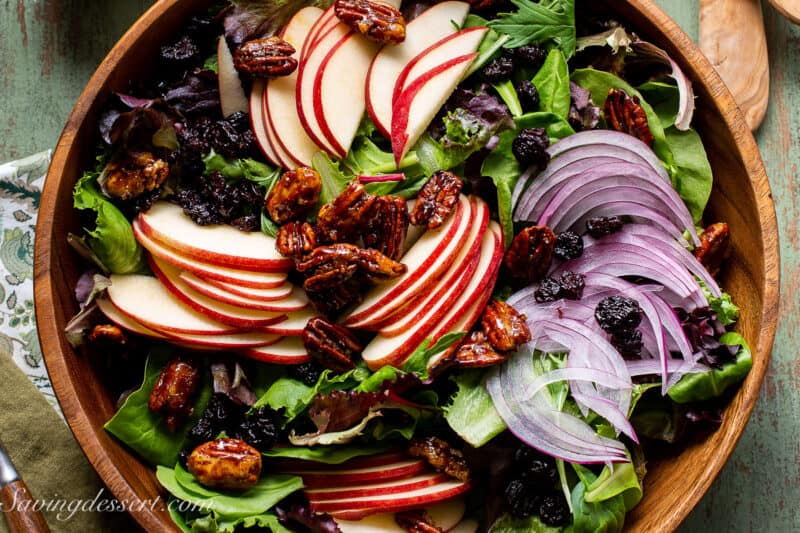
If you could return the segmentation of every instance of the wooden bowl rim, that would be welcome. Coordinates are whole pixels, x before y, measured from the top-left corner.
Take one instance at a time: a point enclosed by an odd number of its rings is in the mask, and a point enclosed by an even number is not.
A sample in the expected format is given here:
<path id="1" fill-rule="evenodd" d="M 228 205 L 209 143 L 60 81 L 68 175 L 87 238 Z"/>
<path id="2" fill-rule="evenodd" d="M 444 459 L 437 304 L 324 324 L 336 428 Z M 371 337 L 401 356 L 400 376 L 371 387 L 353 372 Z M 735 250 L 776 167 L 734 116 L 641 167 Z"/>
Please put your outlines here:
<path id="1" fill-rule="evenodd" d="M 739 407 L 746 421 L 753 409 L 767 369 L 776 330 L 779 296 L 779 251 L 777 221 L 769 184 L 756 142 L 732 96 L 713 67 L 686 33 L 659 7 L 651 0 L 622 0 L 654 24 L 675 48 L 672 55 L 681 66 L 689 65 L 699 81 L 713 97 L 727 127 L 733 135 L 738 153 L 747 171 L 755 192 L 755 200 L 762 232 L 764 275 L 761 333 L 758 345 L 752 346 L 754 361 L 764 361 L 763 365 L 755 365 L 742 385 L 740 394 L 747 399 Z M 144 13 L 119 40 L 95 71 L 74 107 L 54 152 L 43 191 L 40 212 L 54 213 L 59 183 L 79 125 L 84 121 L 93 103 L 99 96 L 119 60 L 127 49 L 140 38 L 144 31 L 167 11 L 184 0 L 159 0 Z M 75 437 L 90 462 L 114 496 L 121 501 L 136 502 L 140 498 L 116 468 L 109 468 L 107 457 L 86 413 L 80 408 L 64 408 L 64 414 Z M 688 494 L 683 504 L 674 508 L 662 524 L 664 531 L 674 531 L 699 501 L 723 468 L 744 430 L 744 425 L 728 428 L 718 452 L 705 464 L 698 484 Z M 48 372 L 59 404 L 66 405 L 61 399 L 75 397 L 76 387 L 61 351 L 45 349 L 58 344 L 50 341 L 63 333 L 53 321 L 38 324 L 38 331 Z M 53 305 L 55 293 L 49 274 L 50 254 L 49 243 L 36 238 L 34 270 L 36 316 L 52 316 L 42 311 Z M 156 530 L 164 526 L 159 516 L 151 508 L 143 507 L 131 515 L 144 530 Z M 40 230 L 51 223 L 40 216 L 37 226 L 37 235 L 46 234 Z"/>

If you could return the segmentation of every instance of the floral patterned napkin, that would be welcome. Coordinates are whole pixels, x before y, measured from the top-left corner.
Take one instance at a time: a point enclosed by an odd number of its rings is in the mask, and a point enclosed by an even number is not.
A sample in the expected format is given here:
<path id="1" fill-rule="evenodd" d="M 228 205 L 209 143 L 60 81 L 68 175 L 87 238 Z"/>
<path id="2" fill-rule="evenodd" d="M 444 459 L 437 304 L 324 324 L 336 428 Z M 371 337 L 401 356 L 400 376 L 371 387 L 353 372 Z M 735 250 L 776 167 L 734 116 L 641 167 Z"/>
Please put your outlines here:
<path id="1" fill-rule="evenodd" d="M 48 150 L 23 159 L 0 165 L 0 357 L 11 357 L 52 405 L 58 407 L 44 363 L 37 333 L 33 299 L 33 263 L 34 249 L 33 244 L 36 220 L 42 188 L 52 152 Z"/>

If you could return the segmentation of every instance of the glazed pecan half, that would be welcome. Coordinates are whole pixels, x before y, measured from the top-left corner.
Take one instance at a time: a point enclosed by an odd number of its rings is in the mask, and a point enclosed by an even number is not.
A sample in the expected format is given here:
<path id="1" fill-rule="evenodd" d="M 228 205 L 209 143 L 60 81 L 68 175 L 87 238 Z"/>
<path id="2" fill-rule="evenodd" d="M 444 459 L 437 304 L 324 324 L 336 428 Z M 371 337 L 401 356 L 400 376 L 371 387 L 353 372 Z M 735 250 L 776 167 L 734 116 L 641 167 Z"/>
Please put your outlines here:
<path id="1" fill-rule="evenodd" d="M 364 231 L 363 238 L 366 247 L 375 249 L 391 259 L 398 260 L 402 257 L 409 224 L 409 216 L 406 202 L 402 197 L 381 196 L 376 199 Z"/>
<path id="2" fill-rule="evenodd" d="M 529 283 L 535 282 L 544 277 L 548 270 L 552 261 L 552 256 L 556 241 L 556 235 L 546 226 L 531 226 L 521 231 L 513 240 L 510 248 L 506 253 L 504 260 L 505 265 L 514 279 Z"/>
<path id="3" fill-rule="evenodd" d="M 462 341 L 452 356 L 452 361 L 457 367 L 464 368 L 479 368 L 491 366 L 501 363 L 505 360 L 504 356 L 496 351 L 495 349 L 489 342 L 486 335 L 481 331 L 473 331 Z"/>
<path id="4" fill-rule="evenodd" d="M 436 171 L 420 191 L 416 202 L 410 216 L 410 222 L 415 225 L 426 225 L 428 229 L 435 229 L 441 226 L 454 211 L 458 202 L 463 183 L 455 174 L 447 171 Z"/>
<path id="5" fill-rule="evenodd" d="M 317 203 L 321 189 L 321 180 L 319 175 L 314 169 L 304 167 L 299 168 L 285 172 L 272 188 L 267 196 L 265 203 L 266 209 L 273 221 L 280 225 L 290 221 L 304 219 L 311 210 Z"/>
<path id="6" fill-rule="evenodd" d="M 366 222 L 376 200 L 376 196 L 367 193 L 364 185 L 357 181 L 352 181 L 340 195 L 320 208 L 317 220 L 317 237 L 319 242 L 327 243 L 346 242 L 355 243 L 361 236 Z"/>
<path id="7" fill-rule="evenodd" d="M 526 317 L 507 303 L 494 299 L 485 309 L 481 323 L 483 331 L 492 347 L 501 352 L 506 352 L 514 350 L 520 345 L 531 340 L 531 333 L 526 321 Z"/>
<path id="8" fill-rule="evenodd" d="M 178 356 L 169 361 L 162 370 L 149 398 L 148 408 L 151 412 L 163 415 L 165 424 L 169 430 L 174 432 L 177 428 L 193 411 L 193 402 L 200 385 L 201 377 L 200 368 L 193 359 L 185 356 Z"/>
<path id="9" fill-rule="evenodd" d="M 635 96 L 631 97 L 624 91 L 611 88 L 609 92 L 604 108 L 606 122 L 611 129 L 631 135 L 641 140 L 650 147 L 655 143 L 647 121 L 646 113 L 640 104 L 639 98 Z"/>
<path id="10" fill-rule="evenodd" d="M 247 41 L 234 51 L 233 55 L 235 69 L 256 78 L 268 78 L 286 76 L 294 72 L 298 65 L 297 61 L 293 56 L 296 51 L 292 45 L 279 37 L 274 36 L 266 38 Z"/>
<path id="11" fill-rule="evenodd" d="M 390 43 L 395 44 L 404 42 L 406 34 L 406 24 L 403 15 L 395 8 L 377 0 L 337 0 L 334 5 L 335 14 L 343 23 L 372 40 L 384 44 Z"/>
<path id="12" fill-rule="evenodd" d="M 410 533 L 443 533 L 442 529 L 432 524 L 430 519 L 423 510 L 411 510 L 400 512 L 395 514 L 395 522 L 401 527 L 405 529 Z"/>
<path id="13" fill-rule="evenodd" d="M 316 247 L 303 261 L 297 263 L 297 270 L 302 273 L 308 273 L 304 286 L 307 290 L 318 291 L 331 288 L 350 279 L 358 272 L 371 281 L 378 281 L 398 276 L 406 272 L 406 266 L 387 257 L 375 249 L 363 249 L 349 243 L 338 243 L 332 245 Z"/>
<path id="14" fill-rule="evenodd" d="M 302 339 L 308 354 L 323 366 L 335 372 L 345 372 L 355 367 L 354 359 L 362 352 L 363 346 L 356 336 L 344 327 L 317 317 L 309 320 L 303 332 Z"/>
<path id="15" fill-rule="evenodd" d="M 152 191 L 161 186 L 169 175 L 169 165 L 164 161 L 157 158 L 150 152 L 138 152 L 111 162 L 106 166 L 104 189 L 108 195 L 125 200 L 136 197 L 146 192 Z"/>
<path id="16" fill-rule="evenodd" d="M 412 456 L 424 458 L 435 470 L 445 473 L 454 478 L 464 481 L 468 481 L 471 477 L 469 468 L 462 452 L 452 446 L 441 438 L 435 437 L 426 437 L 412 440 L 409 447 L 409 452 Z"/>
<path id="17" fill-rule="evenodd" d="M 224 438 L 207 442 L 194 449 L 187 459 L 187 467 L 201 485 L 211 488 L 227 490 L 244 490 L 253 487 L 258 481 L 262 468 L 262 457 L 260 452 L 242 440 L 229 438 Z"/>
<path id="18" fill-rule="evenodd" d="M 316 245 L 316 235 L 313 227 L 306 222 L 294 221 L 281 226 L 276 237 L 276 248 L 281 255 L 292 258 L 296 262 L 301 261 L 304 256 L 312 252 Z"/>
<path id="19" fill-rule="evenodd" d="M 727 223 L 716 223 L 709 226 L 701 233 L 700 238 L 701 244 L 693 251 L 694 255 L 698 260 L 708 271 L 712 276 L 716 276 L 719 272 L 722 262 L 728 257 L 730 246 L 730 231 Z"/>
<path id="20" fill-rule="evenodd" d="M 94 326 L 86 338 L 94 347 L 102 349 L 105 348 L 115 348 L 119 349 L 127 345 L 128 340 L 124 332 L 118 326 L 111 324 L 99 324 Z"/>

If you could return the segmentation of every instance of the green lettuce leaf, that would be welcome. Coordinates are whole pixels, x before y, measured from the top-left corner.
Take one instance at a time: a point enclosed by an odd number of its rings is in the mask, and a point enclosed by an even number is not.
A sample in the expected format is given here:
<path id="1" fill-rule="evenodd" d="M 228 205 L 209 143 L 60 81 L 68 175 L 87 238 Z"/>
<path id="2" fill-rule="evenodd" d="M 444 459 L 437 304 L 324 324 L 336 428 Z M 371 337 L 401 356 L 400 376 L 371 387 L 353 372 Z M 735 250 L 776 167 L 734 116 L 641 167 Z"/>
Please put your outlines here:
<path id="1" fill-rule="evenodd" d="M 570 78 L 567 64 L 563 54 L 557 49 L 552 49 L 548 55 L 544 63 L 531 81 L 537 89 L 540 97 L 540 110 L 552 113 L 565 120 L 569 113 L 571 104 L 570 87 Z"/>
<path id="2" fill-rule="evenodd" d="M 427 365 L 430 359 L 439 354 L 461 340 L 466 334 L 466 332 L 452 332 L 443 336 L 435 343 L 431 345 L 432 338 L 427 339 L 420 344 L 406 361 L 403 367 L 403 371 L 415 373 L 423 379 L 427 379 L 428 373 Z"/>
<path id="3" fill-rule="evenodd" d="M 503 45 L 507 48 L 514 48 L 529 44 L 551 44 L 559 48 L 564 55 L 568 59 L 574 55 L 576 47 L 575 6 L 574 0 L 542 0 L 537 3 L 530 0 L 510 0 L 518 10 L 510 13 L 500 13 L 497 18 L 489 22 L 488 27 L 511 38 Z"/>
<path id="4" fill-rule="evenodd" d="M 265 187 L 269 191 L 280 176 L 281 174 L 281 169 L 272 167 L 266 164 L 250 158 L 240 159 L 229 159 L 211 150 L 203 159 L 206 174 L 216 171 L 223 175 L 227 179 L 232 180 L 243 179 L 247 179 Z"/>
<path id="5" fill-rule="evenodd" d="M 457 390 L 451 400 L 450 404 L 443 407 L 445 419 L 453 430 L 463 439 L 474 447 L 480 447 L 505 430 L 506 426 L 494 407 L 492 400 L 485 388 L 485 372 L 478 370 L 469 370 L 461 373 L 450 379 L 457 385 Z"/>
<path id="6" fill-rule="evenodd" d="M 322 185 L 318 205 L 323 205 L 329 202 L 338 196 L 347 186 L 352 178 L 344 174 L 338 164 L 331 160 L 327 153 L 320 151 L 315 154 L 312 158 L 312 167 L 319 173 Z"/>
<path id="7" fill-rule="evenodd" d="M 498 56 L 500 51 L 506 43 L 510 40 L 510 36 L 505 34 L 501 34 L 490 28 L 484 36 L 477 51 L 477 56 L 470 67 L 465 78 L 478 71 L 488 62 Z M 463 28 L 482 27 L 487 27 L 488 20 L 472 13 L 470 13 L 464 23 Z"/>
<path id="8" fill-rule="evenodd" d="M 514 517 L 509 514 L 504 514 L 496 520 L 490 529 L 491 533 L 557 533 L 561 532 L 565 529 L 561 527 L 554 527 L 544 524 L 538 516 L 533 516 L 525 518 L 518 518 Z"/>
<path id="9" fill-rule="evenodd" d="M 357 457 L 374 455 L 382 453 L 390 448 L 383 446 L 353 445 L 347 446 L 325 447 L 276 447 L 263 452 L 264 457 L 275 458 L 295 459 L 328 464 L 340 464 L 353 458 Z"/>
<path id="10" fill-rule="evenodd" d="M 193 533 L 233 533 L 242 529 L 257 528 L 261 530 L 265 528 L 273 533 L 294 533 L 291 529 L 286 528 L 274 513 L 265 513 L 243 517 L 230 519 L 212 513 L 192 520 L 187 523 L 187 530 Z"/>

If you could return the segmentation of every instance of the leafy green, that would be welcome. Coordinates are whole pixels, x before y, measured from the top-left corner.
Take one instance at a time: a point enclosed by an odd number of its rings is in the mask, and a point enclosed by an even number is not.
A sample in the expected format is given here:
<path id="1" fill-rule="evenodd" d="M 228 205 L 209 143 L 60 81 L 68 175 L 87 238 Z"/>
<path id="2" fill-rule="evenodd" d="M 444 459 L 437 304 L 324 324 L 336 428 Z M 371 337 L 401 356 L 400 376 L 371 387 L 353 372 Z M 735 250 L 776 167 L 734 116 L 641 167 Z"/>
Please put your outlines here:
<path id="1" fill-rule="evenodd" d="M 149 272 L 144 256 L 143 250 L 136 240 L 130 223 L 119 209 L 99 191 L 97 179 L 100 174 L 96 171 L 88 171 L 83 174 L 74 187 L 73 194 L 74 208 L 81 210 L 92 210 L 96 213 L 93 230 L 86 228 L 88 246 L 101 263 L 112 273 L 121 274 Z"/>
<path id="2" fill-rule="evenodd" d="M 485 372 L 478 370 L 469 370 L 456 375 L 451 380 L 457 385 L 457 390 L 451 400 L 450 404 L 444 407 L 445 418 L 449 425 L 461 438 L 474 447 L 480 447 L 505 430 L 506 426 L 494 407 L 493 403 L 485 387 Z"/>
<path id="3" fill-rule="evenodd" d="M 545 525 L 538 516 L 533 516 L 525 518 L 516 518 L 508 514 L 504 514 L 496 520 L 490 529 L 491 533 L 558 533 L 564 530 L 562 527 L 554 527 Z"/>
<path id="4" fill-rule="evenodd" d="M 713 183 L 712 170 L 706 152 L 699 134 L 693 130 L 680 131 L 675 126 L 670 126 L 665 131 L 666 140 L 674 156 L 674 165 L 676 169 L 672 174 L 673 185 L 687 206 L 695 222 L 700 221 L 710 196 Z"/>
<path id="5" fill-rule="evenodd" d="M 272 474 L 262 477 L 255 486 L 245 491 L 218 491 L 209 489 L 199 484 L 190 473 L 186 472 L 181 465 L 177 464 L 174 469 L 158 465 L 156 475 L 161 485 L 171 494 L 181 500 L 194 504 L 197 508 L 216 513 L 217 517 L 232 519 L 263 514 L 277 503 L 294 492 L 303 488 L 303 481 L 299 476 Z"/>
<path id="6" fill-rule="evenodd" d="M 279 229 L 278 225 L 270 219 L 265 210 L 262 209 L 260 220 L 260 228 L 262 232 L 266 235 L 270 237 L 277 237 Z"/>
<path id="7" fill-rule="evenodd" d="M 430 175 L 439 170 L 450 170 L 462 165 L 477 149 L 471 146 L 464 147 L 454 146 L 446 147 L 440 142 L 434 139 L 427 131 L 420 139 L 415 148 L 421 166 L 426 174 Z"/>
<path id="8" fill-rule="evenodd" d="M 338 196 L 347 186 L 352 179 L 344 174 L 339 167 L 339 163 L 334 163 L 325 151 L 319 151 L 312 158 L 312 166 L 320 175 L 322 185 L 319 200 L 319 206 L 329 202 Z"/>
<path id="9" fill-rule="evenodd" d="M 507 80 L 493 85 L 493 87 L 506 105 L 511 113 L 513 117 L 520 117 L 523 113 L 522 107 L 516 90 L 511 80 Z"/>
<path id="10" fill-rule="evenodd" d="M 264 457 L 277 458 L 285 458 L 296 459 L 328 464 L 340 464 L 350 459 L 357 457 L 374 455 L 385 452 L 389 449 L 384 446 L 378 446 L 356 445 L 351 444 L 347 446 L 327 447 L 276 447 L 263 452 Z"/>
<path id="11" fill-rule="evenodd" d="M 427 366 L 430 359 L 439 354 L 461 340 L 467 332 L 452 332 L 443 336 L 435 343 L 431 345 L 432 339 L 428 338 L 419 345 L 406 361 L 403 367 L 403 371 L 415 373 L 425 379 L 428 375 L 428 371 Z"/>
<path id="12" fill-rule="evenodd" d="M 360 383 L 354 390 L 358 392 L 378 392 L 385 381 L 395 381 L 403 372 L 395 367 L 389 366 L 383 366 Z"/>
<path id="13" fill-rule="evenodd" d="M 211 380 L 205 380 L 194 406 L 194 413 L 183 426 L 174 432 L 169 431 L 163 422 L 162 417 L 151 412 L 148 407 L 149 397 L 162 369 L 172 356 L 172 352 L 165 348 L 152 349 L 145 365 L 144 381 L 141 387 L 128 396 L 123 405 L 105 425 L 105 429 L 123 442 L 148 462 L 155 465 L 174 465 L 180 452 L 186 445 L 185 431 L 187 427 L 191 427 L 199 418 L 212 393 Z"/>
<path id="14" fill-rule="evenodd" d="M 273 533 L 293 533 L 293 531 L 283 526 L 275 514 L 267 512 L 265 513 L 236 518 L 228 518 L 211 513 L 200 517 L 190 521 L 187 525 L 192 533 L 233 533 L 243 528 L 266 528 Z"/>
<path id="15" fill-rule="evenodd" d="M 723 326 L 730 326 L 738 320 L 740 311 L 738 306 L 733 303 L 731 295 L 723 291 L 720 297 L 713 296 L 705 284 L 702 280 L 697 280 L 704 293 L 709 303 L 710 308 L 717 314 L 717 318 Z"/>
<path id="16" fill-rule="evenodd" d="M 263 186 L 269 191 L 281 175 L 281 170 L 250 158 L 240 159 L 229 159 L 211 150 L 203 159 L 206 175 L 214 171 L 218 172 L 227 179 L 236 180 L 244 178 Z"/>
<path id="17" fill-rule="evenodd" d="M 482 40 L 477 51 L 477 56 L 468 70 L 466 77 L 481 69 L 486 63 L 495 58 L 506 43 L 510 40 L 510 36 L 505 34 L 501 34 L 490 28 Z M 486 19 L 477 15 L 470 13 L 465 21 L 463 28 L 480 27 L 486 27 L 488 23 Z"/>
<path id="18" fill-rule="evenodd" d="M 612 472 L 608 465 L 604 467 L 597 479 L 587 487 L 584 496 L 585 501 L 591 503 L 606 501 L 619 495 L 623 496 L 626 510 L 630 510 L 641 501 L 643 494 L 641 484 L 632 462 L 614 464 Z"/>
<path id="19" fill-rule="evenodd" d="M 205 59 L 204 63 L 201 70 L 209 70 L 215 72 L 213 73 L 218 73 L 218 58 L 217 54 L 213 54 Z"/>
<path id="20" fill-rule="evenodd" d="M 511 150 L 512 143 L 516 137 L 516 131 L 506 131 L 499 135 L 499 141 L 496 148 L 486 158 L 481 167 L 481 175 L 491 178 L 497 190 L 498 212 L 499 221 L 503 231 L 504 241 L 506 249 L 510 246 L 514 236 L 514 231 L 512 215 L 512 193 L 517 180 L 522 173 L 518 162 Z"/>
<path id="21" fill-rule="evenodd" d="M 514 48 L 529 44 L 553 44 L 560 49 L 568 60 L 574 55 L 576 47 L 575 6 L 574 0 L 542 0 L 537 3 L 530 0 L 510 0 L 519 9 L 515 12 L 507 13 L 500 13 L 496 19 L 489 22 L 488 26 L 499 33 L 508 35 L 510 39 L 505 44 L 505 48 Z"/>
<path id="22" fill-rule="evenodd" d="M 570 125 L 566 119 L 550 112 L 534 112 L 525 114 L 515 120 L 518 129 L 539 128 L 544 128 L 547 132 L 551 144 L 557 141 L 575 133 L 574 129 Z"/>
<path id="23" fill-rule="evenodd" d="M 752 356 L 749 346 L 743 337 L 735 332 L 728 332 L 720 337 L 720 343 L 740 347 L 734 362 L 724 364 L 721 368 L 702 373 L 690 373 L 685 375 L 667 391 L 669 396 L 673 401 L 681 404 L 685 403 L 705 401 L 720 396 L 730 387 L 741 381 L 745 378 L 752 366 Z"/>
<path id="24" fill-rule="evenodd" d="M 591 502 L 586 499 L 588 488 L 596 482 L 597 478 L 590 470 L 577 464 L 572 464 L 580 479 L 573 489 L 571 500 L 573 512 L 573 523 L 565 530 L 570 533 L 590 533 L 599 532 L 614 533 L 623 531 L 626 508 L 624 496 L 620 494 L 601 501 Z"/>
<path id="25" fill-rule="evenodd" d="M 343 162 L 346 168 L 354 175 L 362 175 L 369 176 L 402 171 L 405 175 L 405 179 L 400 182 L 382 182 L 370 183 L 366 185 L 367 190 L 373 194 L 381 195 L 390 194 L 395 194 L 395 191 L 406 190 L 412 185 L 424 180 L 427 176 L 421 167 L 416 152 L 410 152 L 401 160 L 399 170 L 396 166 L 393 154 L 389 151 L 383 151 L 369 136 L 364 135 L 356 137 L 346 158 Z"/>
<path id="26" fill-rule="evenodd" d="M 663 128 L 667 128 L 673 125 L 676 117 L 679 105 L 679 92 L 676 86 L 661 82 L 649 81 L 636 88 L 653 108 L 659 118 Z"/>
<path id="27" fill-rule="evenodd" d="M 568 116 L 571 103 L 569 70 L 563 54 L 557 49 L 552 49 L 548 55 L 543 65 L 533 78 L 532 82 L 537 89 L 540 97 L 540 111 L 550 112 L 564 119 Z"/>

